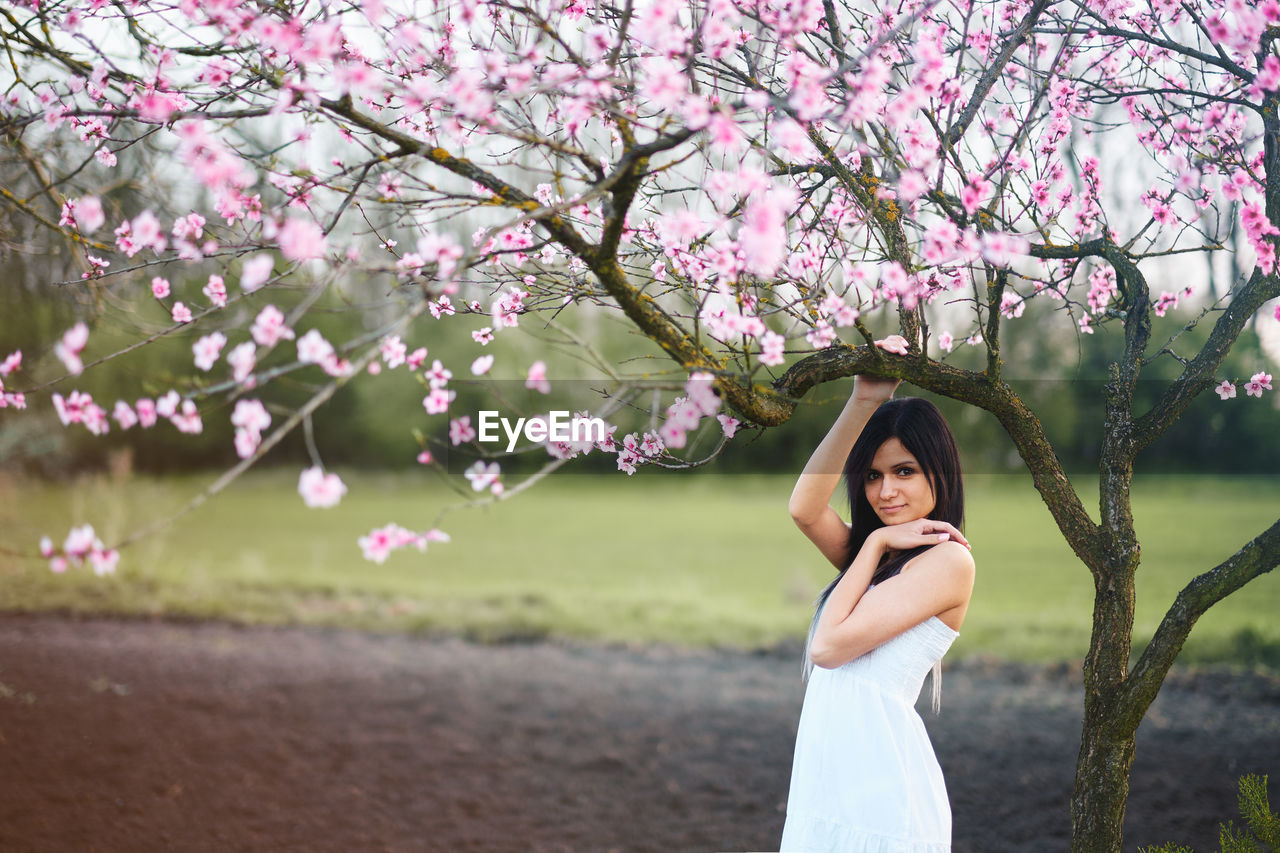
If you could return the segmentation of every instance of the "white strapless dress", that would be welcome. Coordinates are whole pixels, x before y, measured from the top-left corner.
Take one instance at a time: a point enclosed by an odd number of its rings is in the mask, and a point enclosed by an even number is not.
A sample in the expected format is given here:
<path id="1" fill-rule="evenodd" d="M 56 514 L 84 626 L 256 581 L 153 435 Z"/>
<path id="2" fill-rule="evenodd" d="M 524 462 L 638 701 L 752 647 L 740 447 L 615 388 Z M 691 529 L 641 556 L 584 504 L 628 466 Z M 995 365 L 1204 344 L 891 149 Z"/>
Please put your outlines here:
<path id="1" fill-rule="evenodd" d="M 836 669 L 812 668 L 799 722 L 781 852 L 839 851 L 843 853 L 945 853 L 951 846 L 951 812 L 943 777 L 923 723 L 914 706 L 929 670 L 934 669 L 935 703 L 937 694 L 938 663 L 959 634 L 935 616 L 913 627 L 866 654 Z"/>

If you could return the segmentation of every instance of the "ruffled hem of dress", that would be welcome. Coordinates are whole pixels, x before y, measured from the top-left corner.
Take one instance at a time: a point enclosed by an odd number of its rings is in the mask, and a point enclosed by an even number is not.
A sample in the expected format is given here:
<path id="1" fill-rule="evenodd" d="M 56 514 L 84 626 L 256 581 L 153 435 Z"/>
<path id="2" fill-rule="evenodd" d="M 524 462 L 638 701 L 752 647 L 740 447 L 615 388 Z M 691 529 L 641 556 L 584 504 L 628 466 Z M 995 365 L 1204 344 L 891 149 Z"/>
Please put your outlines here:
<path id="1" fill-rule="evenodd" d="M 948 842 L 911 839 L 868 832 L 837 822 L 814 816 L 788 815 L 780 853 L 874 853 L 950 853 L 952 845 Z"/>

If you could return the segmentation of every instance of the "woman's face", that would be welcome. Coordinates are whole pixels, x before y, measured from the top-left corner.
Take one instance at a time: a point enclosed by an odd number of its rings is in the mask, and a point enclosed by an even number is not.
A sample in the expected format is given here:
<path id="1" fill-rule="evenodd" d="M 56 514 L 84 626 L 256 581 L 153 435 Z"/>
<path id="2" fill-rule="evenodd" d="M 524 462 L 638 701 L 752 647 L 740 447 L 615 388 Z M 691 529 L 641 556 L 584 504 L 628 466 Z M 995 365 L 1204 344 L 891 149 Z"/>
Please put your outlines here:
<path id="1" fill-rule="evenodd" d="M 885 525 L 900 524 L 927 517 L 935 508 L 936 500 L 929 480 L 914 457 L 895 436 L 887 440 L 879 448 L 873 458 L 865 480 L 865 495 L 869 505 Z"/>

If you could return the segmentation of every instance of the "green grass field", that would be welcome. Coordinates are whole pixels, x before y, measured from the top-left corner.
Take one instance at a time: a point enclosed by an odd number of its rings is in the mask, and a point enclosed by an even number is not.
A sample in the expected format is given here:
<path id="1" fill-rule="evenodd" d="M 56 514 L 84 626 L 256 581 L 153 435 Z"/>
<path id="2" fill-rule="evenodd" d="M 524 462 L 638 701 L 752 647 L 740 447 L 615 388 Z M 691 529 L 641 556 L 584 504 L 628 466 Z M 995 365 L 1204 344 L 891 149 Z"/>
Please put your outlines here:
<path id="1" fill-rule="evenodd" d="M 340 625 L 391 631 L 451 631 L 486 640 L 557 635 L 621 642 L 659 642 L 753 648 L 804 636 L 813 597 L 832 572 L 786 516 L 792 478 L 768 476 L 555 476 L 507 503 L 449 513 L 441 524 L 454 541 L 396 553 L 381 567 L 363 560 L 356 537 L 390 521 L 421 530 L 458 497 L 425 472 L 396 476 L 342 472 L 351 490 L 338 510 L 309 510 L 296 494 L 296 472 L 250 474 L 193 514 L 124 552 L 118 575 L 98 579 L 87 568 L 53 576 L 44 561 L 0 557 L 0 610 L 49 610 Z M 1079 659 L 1087 646 L 1092 579 L 1067 548 L 1027 477 L 979 474 L 968 479 L 968 535 L 978 567 L 978 586 L 954 656 L 985 655 L 1028 661 Z M 1216 479 L 1179 476 L 1139 479 L 1134 509 L 1143 545 L 1136 632 L 1141 645 L 1185 580 L 1219 562 L 1275 520 L 1280 504 L 1280 483 L 1260 478 Z M 0 482 L 0 546 L 33 551 L 41 533 L 61 542 L 72 522 L 91 523 L 108 542 L 175 508 L 205 485 L 206 477 L 111 480 L 104 476 L 84 480 L 74 488 L 29 482 Z M 1208 613 L 1196 627 L 1181 659 L 1280 667 L 1280 573 L 1258 579 Z"/>

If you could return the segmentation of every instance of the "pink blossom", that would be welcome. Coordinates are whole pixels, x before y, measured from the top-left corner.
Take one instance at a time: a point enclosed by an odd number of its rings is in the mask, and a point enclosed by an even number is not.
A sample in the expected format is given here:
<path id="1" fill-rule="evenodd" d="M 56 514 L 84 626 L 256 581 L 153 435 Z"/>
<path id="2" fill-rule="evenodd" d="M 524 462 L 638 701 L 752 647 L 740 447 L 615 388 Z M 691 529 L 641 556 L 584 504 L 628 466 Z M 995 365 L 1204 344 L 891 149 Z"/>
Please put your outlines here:
<path id="1" fill-rule="evenodd" d="M 22 354 L 21 350 L 17 350 L 7 356 L 0 364 L 0 377 L 7 376 L 19 369 L 22 361 Z"/>
<path id="2" fill-rule="evenodd" d="M 498 328 L 511 328 L 518 326 L 518 315 L 524 311 L 523 300 L 530 294 L 515 287 L 511 287 L 495 301 L 491 311 L 495 324 Z M 486 333 L 489 329 L 481 329 L 481 334 Z M 481 341 L 477 338 L 478 342 L 485 343 L 487 341 Z"/>
<path id="3" fill-rule="evenodd" d="M 381 356 L 389 369 L 394 369 L 405 363 L 407 348 L 398 336 L 389 336 L 381 341 L 379 347 Z"/>
<path id="4" fill-rule="evenodd" d="M 702 416 L 697 405 L 685 397 L 677 397 L 667 409 L 665 414 L 668 422 L 674 423 L 684 432 L 692 431 L 697 429 Z"/>
<path id="5" fill-rule="evenodd" d="M 284 257 L 291 261 L 304 261 L 322 257 L 327 249 L 326 239 L 320 227 L 313 221 L 302 219 L 289 219 L 281 227 L 277 236 L 277 241 Z"/>
<path id="6" fill-rule="evenodd" d="M 533 363 L 529 368 L 525 384 L 526 388 L 538 391 L 543 394 L 548 394 L 550 391 L 550 384 L 546 376 L 546 364 L 540 360 Z"/>
<path id="7" fill-rule="evenodd" d="M 206 285 L 202 291 L 210 301 L 214 307 L 221 308 L 226 306 L 227 302 L 227 293 L 224 281 L 222 277 L 217 275 L 211 275 Z"/>
<path id="8" fill-rule="evenodd" d="M 706 371 L 699 371 L 691 374 L 685 386 L 688 400 L 695 410 L 702 416 L 710 417 L 718 412 L 722 404 L 721 400 L 715 389 L 714 376 Z"/>
<path id="9" fill-rule="evenodd" d="M 422 450 L 416 458 L 417 462 L 424 465 L 432 463 L 433 457 L 429 450 Z"/>
<path id="10" fill-rule="evenodd" d="M 172 415 L 169 420 L 179 431 L 185 434 L 200 434 L 203 428 L 201 417 L 193 400 L 188 399 L 182 402 L 181 411 Z"/>
<path id="11" fill-rule="evenodd" d="M 374 530 L 364 537 L 360 537 L 358 542 L 365 558 L 379 564 L 383 564 L 394 547 L 394 538 L 393 529 L 396 525 L 389 525 L 388 527 Z"/>
<path id="12" fill-rule="evenodd" d="M 645 432 L 640 445 L 640 450 L 643 455 L 650 458 L 656 457 L 666 449 L 660 436 L 654 432 Z"/>
<path id="13" fill-rule="evenodd" d="M 883 339 L 874 341 L 877 346 L 889 352 L 901 355 L 906 355 L 909 350 L 909 343 L 903 336 L 895 334 Z"/>
<path id="14" fill-rule="evenodd" d="M 634 474 L 636 470 L 636 464 L 642 461 L 641 457 L 633 450 L 625 449 L 618 454 L 617 461 L 618 470 L 622 471 L 629 476 Z"/>
<path id="15" fill-rule="evenodd" d="M 336 506 L 347 491 L 347 487 L 342 482 L 336 473 L 325 474 L 320 467 L 311 467 L 303 471 L 300 476 L 298 490 L 306 505 L 311 508 L 330 508 Z"/>
<path id="16" fill-rule="evenodd" d="M 100 546 L 89 552 L 89 560 L 95 573 L 99 577 L 114 573 L 117 568 L 119 560 L 119 552 L 115 549 L 103 550 Z"/>
<path id="17" fill-rule="evenodd" d="M 1237 391 L 1236 386 L 1227 380 L 1223 380 L 1215 389 L 1215 391 L 1223 401 L 1236 397 Z"/>
<path id="18" fill-rule="evenodd" d="M 1000 311 L 1001 315 L 1009 319 L 1016 318 L 1022 316 L 1025 308 L 1025 300 L 1015 293 L 1009 292 L 1005 292 L 1002 296 Z"/>
<path id="19" fill-rule="evenodd" d="M 171 312 L 171 316 L 174 322 L 181 323 L 187 323 L 191 321 L 193 317 L 192 312 L 187 308 L 183 302 L 179 301 L 173 305 Z"/>
<path id="20" fill-rule="evenodd" d="M 231 417 L 231 424 L 236 428 L 234 440 L 236 450 L 240 458 L 248 458 L 255 453 L 261 442 L 261 435 L 271 423 L 271 417 L 259 400 L 240 399 Z"/>
<path id="21" fill-rule="evenodd" d="M 91 525 L 86 524 L 79 527 L 72 528 L 63 546 L 64 553 L 73 560 L 78 561 L 82 560 L 96 547 L 101 547 L 101 542 L 97 539 L 94 529 Z"/>
<path id="22" fill-rule="evenodd" d="M 196 241 L 201 235 L 206 223 L 205 217 L 194 212 L 175 220 L 170 233 L 175 237 L 184 240 Z"/>
<path id="23" fill-rule="evenodd" d="M 262 253 L 253 256 L 244 262 L 241 267 L 240 285 L 243 292 L 248 293 L 254 292 L 262 287 L 270 277 L 273 270 L 274 261 L 271 255 L 266 253 Z"/>
<path id="24" fill-rule="evenodd" d="M 739 421 L 731 416 L 722 414 L 716 416 L 721 425 L 724 436 L 729 439 L 733 438 L 739 425 Z"/>
<path id="25" fill-rule="evenodd" d="M 668 420 L 659 428 L 659 435 L 667 448 L 681 449 L 685 447 L 687 443 L 687 431 L 680 424 L 673 420 Z"/>
<path id="26" fill-rule="evenodd" d="M 954 344 L 954 338 L 950 332 L 942 332 L 938 339 L 939 347 L 945 352 L 951 352 Z"/>
<path id="27" fill-rule="evenodd" d="M 83 365 L 80 355 L 87 345 L 89 330 L 85 323 L 79 322 L 65 332 L 61 339 L 55 346 L 55 354 L 63 363 L 70 375 L 78 375 L 83 371 Z"/>
<path id="28" fill-rule="evenodd" d="M 457 262 L 464 254 L 464 250 L 451 235 L 444 235 L 428 232 L 418 240 L 416 247 L 417 253 L 425 263 L 436 263 L 436 277 L 440 280 L 445 281 L 451 278 L 456 270 Z M 449 300 L 442 298 L 446 305 Z"/>
<path id="29" fill-rule="evenodd" d="M 1159 297 L 1153 307 L 1154 313 L 1159 317 L 1163 317 L 1170 308 L 1177 308 L 1179 300 L 1179 295 L 1168 291 L 1162 291 Z"/>
<path id="30" fill-rule="evenodd" d="M 407 356 L 405 362 L 406 366 L 412 371 L 416 371 L 424 363 L 428 353 L 427 347 L 419 347 Z"/>
<path id="31" fill-rule="evenodd" d="M 138 118 L 144 122 L 167 123 L 173 113 L 185 107 L 186 99 L 181 93 L 150 91 L 132 98 L 129 104 L 137 110 Z"/>
<path id="32" fill-rule="evenodd" d="M 313 328 L 303 335 L 297 342 L 298 360 L 303 363 L 321 363 L 335 355 L 332 345 L 326 340 L 318 330 Z"/>
<path id="33" fill-rule="evenodd" d="M 980 242 L 982 258 L 994 266 L 1001 267 L 1008 267 L 1018 255 L 1026 255 L 1029 251 L 1030 246 L 1029 241 L 1022 237 L 1004 232 L 987 232 L 982 235 Z"/>
<path id="34" fill-rule="evenodd" d="M 805 334 L 806 339 L 814 349 L 823 349 L 829 346 L 837 339 L 837 335 L 835 331 L 827 321 L 823 320 L 819 320 L 810 331 Z"/>
<path id="35" fill-rule="evenodd" d="M 149 398 L 141 398 L 136 401 L 135 408 L 141 428 L 149 428 L 155 425 L 158 419 L 157 414 L 157 408 L 155 402 Z"/>
<path id="36" fill-rule="evenodd" d="M 165 278 L 156 276 L 151 280 L 151 288 L 153 295 L 156 299 L 163 299 L 168 297 L 171 292 L 170 282 Z"/>
<path id="37" fill-rule="evenodd" d="M 295 336 L 294 332 L 285 323 L 285 318 L 282 312 L 273 305 L 267 305 L 260 311 L 251 327 L 250 331 L 254 340 L 259 346 L 272 347 L 280 340 L 293 340 Z"/>
<path id="38" fill-rule="evenodd" d="M 737 238 L 744 252 L 746 271 L 759 276 L 770 276 L 781 266 L 787 251 L 786 219 L 797 201 L 797 195 L 793 189 L 777 187 L 755 195 L 749 200 L 742 216 L 742 227 Z"/>
<path id="39" fill-rule="evenodd" d="M 61 423 L 65 426 L 75 423 L 81 423 L 85 420 L 86 412 L 95 407 L 91 395 L 74 389 L 65 400 L 60 393 L 55 393 L 50 397 Z"/>
<path id="40" fill-rule="evenodd" d="M 494 362 L 494 355 L 484 355 L 475 359 L 471 365 L 470 370 L 473 375 L 479 376 L 488 372 Z"/>
<path id="41" fill-rule="evenodd" d="M 961 198 L 962 204 L 967 214 L 973 216 L 989 196 L 992 190 L 992 184 L 981 175 L 976 173 L 971 173 L 968 177 L 968 181 L 962 191 Z"/>
<path id="42" fill-rule="evenodd" d="M 439 319 L 445 315 L 451 315 L 455 314 L 455 309 L 452 305 L 448 296 L 444 295 L 430 304 L 429 309 L 434 319 Z"/>
<path id="43" fill-rule="evenodd" d="M 359 538 L 358 543 L 365 557 L 379 564 L 384 563 L 391 551 L 410 545 L 417 547 L 419 551 L 425 551 L 429 542 L 448 542 L 450 537 L 442 531 L 435 529 L 420 534 L 405 529 L 394 523 L 372 531 L 366 536 Z"/>
<path id="44" fill-rule="evenodd" d="M 181 402 L 181 398 L 176 390 L 170 390 L 157 401 L 155 405 L 156 412 L 159 417 L 168 418 L 172 417 L 177 411 L 178 407 Z"/>
<path id="45" fill-rule="evenodd" d="M 482 346 L 484 346 L 491 342 L 494 338 L 491 327 L 485 327 L 481 329 L 472 331 L 471 335 L 474 341 Z"/>
<path id="46" fill-rule="evenodd" d="M 762 349 L 759 359 L 762 364 L 773 366 L 781 365 L 785 360 L 784 354 L 785 340 L 783 336 L 771 331 L 767 331 L 759 338 Z"/>
<path id="47" fill-rule="evenodd" d="M 496 462 L 487 464 L 482 460 L 476 460 L 464 473 L 464 477 L 471 483 L 473 491 L 483 491 L 498 483 L 500 475 L 500 465 Z"/>
<path id="48" fill-rule="evenodd" d="M 231 349 L 226 356 L 227 363 L 232 368 L 234 381 L 243 384 L 253 371 L 256 365 L 256 349 L 253 342 L 245 341 Z"/>
<path id="49" fill-rule="evenodd" d="M 125 401 L 118 400 L 115 404 L 112 415 L 122 430 L 127 430 L 137 424 L 138 420 L 137 416 L 133 410 Z"/>
<path id="50" fill-rule="evenodd" d="M 452 372 L 445 368 L 440 360 L 433 360 L 433 366 L 428 370 L 424 374 L 433 389 L 441 388 L 445 386 L 453 376 Z"/>
<path id="51" fill-rule="evenodd" d="M 456 446 L 474 440 L 476 436 L 475 430 L 471 426 L 469 416 L 464 416 L 450 421 L 449 430 L 449 437 L 452 445 Z"/>
<path id="52" fill-rule="evenodd" d="M 90 234 L 96 231 L 105 224 L 105 217 L 100 200 L 95 196 L 86 196 L 76 200 L 68 200 L 64 207 L 61 225 L 73 224 L 82 234 Z"/>
<path id="53" fill-rule="evenodd" d="M 1253 375 L 1249 381 L 1245 386 L 1246 394 L 1252 396 L 1261 397 L 1264 390 L 1271 390 L 1271 374 L 1260 372 Z"/>
<path id="54" fill-rule="evenodd" d="M 209 371 L 218 358 L 227 341 L 225 335 L 221 332 L 216 331 L 208 335 L 201 337 L 194 343 L 192 348 L 194 356 L 195 366 L 202 371 Z"/>
<path id="55" fill-rule="evenodd" d="M 130 235 L 134 244 L 140 249 L 149 247 L 157 254 L 163 252 L 168 245 L 160 222 L 150 210 L 146 210 L 137 216 L 132 222 Z M 130 252 L 130 257 L 134 253 Z"/>
<path id="56" fill-rule="evenodd" d="M 447 412 L 450 404 L 456 397 L 456 392 L 443 387 L 436 387 L 423 399 L 423 405 L 427 414 L 439 414 Z"/>

